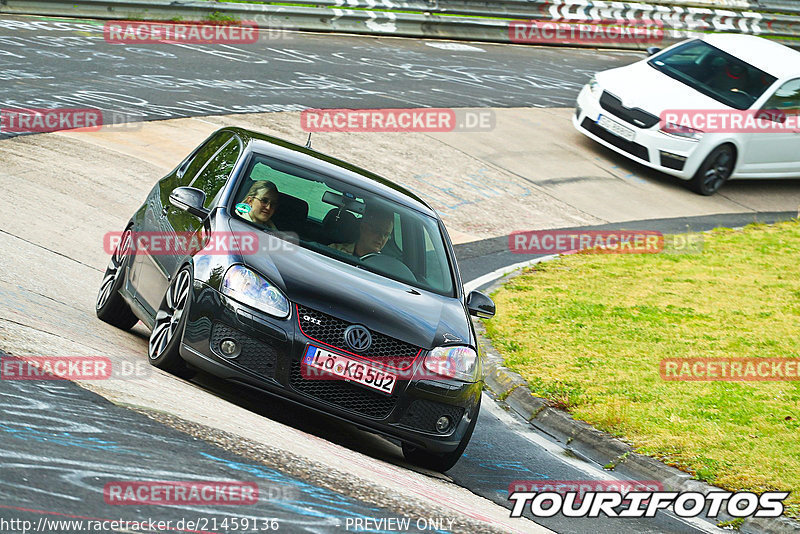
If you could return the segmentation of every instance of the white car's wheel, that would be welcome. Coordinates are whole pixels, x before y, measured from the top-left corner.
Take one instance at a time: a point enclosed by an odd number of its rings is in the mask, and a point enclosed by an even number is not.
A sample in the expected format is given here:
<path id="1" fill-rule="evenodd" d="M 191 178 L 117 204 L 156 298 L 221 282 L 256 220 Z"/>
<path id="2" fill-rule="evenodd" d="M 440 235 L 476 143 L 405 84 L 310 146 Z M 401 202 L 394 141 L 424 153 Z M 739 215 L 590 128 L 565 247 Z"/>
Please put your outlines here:
<path id="1" fill-rule="evenodd" d="M 734 148 L 730 144 L 725 144 L 714 149 L 706 158 L 695 175 L 689 183 L 690 188 L 699 194 L 709 196 L 717 192 L 722 185 L 727 181 L 733 171 L 736 157 Z"/>

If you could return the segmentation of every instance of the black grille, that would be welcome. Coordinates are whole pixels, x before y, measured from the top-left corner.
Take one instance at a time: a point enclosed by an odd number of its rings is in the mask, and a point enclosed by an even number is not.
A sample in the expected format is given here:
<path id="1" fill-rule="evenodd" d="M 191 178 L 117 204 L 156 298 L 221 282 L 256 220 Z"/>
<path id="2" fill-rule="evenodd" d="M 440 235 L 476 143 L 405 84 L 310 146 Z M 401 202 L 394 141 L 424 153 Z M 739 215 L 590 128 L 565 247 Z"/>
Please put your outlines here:
<path id="1" fill-rule="evenodd" d="M 234 358 L 225 358 L 229 361 L 256 373 L 274 379 L 278 351 L 273 346 L 255 340 L 244 334 L 221 323 L 217 322 L 213 326 L 211 341 L 211 349 L 219 355 L 225 357 L 220 349 L 220 342 L 227 338 L 234 339 L 241 347 L 240 355 Z"/>
<path id="2" fill-rule="evenodd" d="M 303 332 L 307 337 L 347 352 L 351 352 L 344 341 L 344 330 L 352 324 L 334 317 L 302 306 L 298 306 L 298 322 Z M 368 350 L 358 353 L 358 355 L 396 369 L 408 370 L 422 349 L 418 347 L 374 331 L 370 330 L 372 337 L 372 344 Z"/>
<path id="3" fill-rule="evenodd" d="M 628 108 L 624 106 L 619 98 L 605 91 L 600 96 L 600 104 L 603 109 L 611 113 L 617 117 L 639 128 L 650 128 L 661 122 L 659 117 L 638 108 Z"/>
<path id="4" fill-rule="evenodd" d="M 291 368 L 290 383 L 294 389 L 304 394 L 326 402 L 343 409 L 348 410 L 367 417 L 378 419 L 383 419 L 389 416 L 396 403 L 396 397 L 388 396 L 377 392 L 373 392 L 361 386 L 335 379 L 323 380 L 305 379 L 302 375 L 299 361 L 294 361 Z"/>
<path id="5" fill-rule="evenodd" d="M 582 121 L 581 126 L 591 133 L 617 147 L 627 152 L 644 160 L 649 161 L 649 156 L 648 149 L 644 146 L 634 142 L 628 141 L 606 130 L 587 117 Z"/>
<path id="6" fill-rule="evenodd" d="M 464 412 L 464 408 L 444 404 L 427 400 L 418 400 L 412 402 L 401 419 L 400 424 L 407 427 L 432 433 L 436 433 L 436 421 L 443 416 L 449 416 L 455 425 L 460 420 Z M 448 431 L 452 430 L 452 426 L 449 430 Z"/>

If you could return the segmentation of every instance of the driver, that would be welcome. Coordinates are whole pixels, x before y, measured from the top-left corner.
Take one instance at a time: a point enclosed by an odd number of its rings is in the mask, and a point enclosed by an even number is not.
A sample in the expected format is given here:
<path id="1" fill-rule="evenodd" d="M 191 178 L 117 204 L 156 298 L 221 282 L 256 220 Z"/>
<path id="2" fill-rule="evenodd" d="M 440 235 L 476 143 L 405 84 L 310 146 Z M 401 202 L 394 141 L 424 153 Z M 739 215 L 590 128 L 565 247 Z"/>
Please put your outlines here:
<path id="1" fill-rule="evenodd" d="M 747 90 L 749 82 L 747 69 L 740 63 L 733 61 L 726 61 L 722 58 L 716 58 L 712 66 L 715 67 L 715 74 L 711 81 L 710 85 L 715 89 L 722 91 L 727 91 L 747 94 Z"/>
<path id="2" fill-rule="evenodd" d="M 392 212 L 368 207 L 360 222 L 358 240 L 354 243 L 336 243 L 329 245 L 332 248 L 359 257 L 373 253 L 380 253 L 393 231 L 394 223 L 394 215 Z"/>

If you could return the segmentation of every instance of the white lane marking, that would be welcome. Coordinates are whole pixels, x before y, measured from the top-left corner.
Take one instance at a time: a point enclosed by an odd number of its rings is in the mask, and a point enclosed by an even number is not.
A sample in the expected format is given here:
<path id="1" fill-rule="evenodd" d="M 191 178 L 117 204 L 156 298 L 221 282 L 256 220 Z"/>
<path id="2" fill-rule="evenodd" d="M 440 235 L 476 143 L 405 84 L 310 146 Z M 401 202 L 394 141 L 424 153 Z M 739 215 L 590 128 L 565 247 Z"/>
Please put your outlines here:
<path id="1" fill-rule="evenodd" d="M 485 50 L 481 48 L 474 46 L 461 43 L 443 42 L 425 42 L 425 45 L 436 48 L 445 50 L 458 51 L 468 51 L 485 52 Z"/>
<path id="2" fill-rule="evenodd" d="M 474 279 L 464 284 L 464 291 L 468 293 L 501 277 L 516 270 L 542 262 L 549 261 L 559 257 L 559 254 L 553 254 L 518 263 L 503 267 Z"/>

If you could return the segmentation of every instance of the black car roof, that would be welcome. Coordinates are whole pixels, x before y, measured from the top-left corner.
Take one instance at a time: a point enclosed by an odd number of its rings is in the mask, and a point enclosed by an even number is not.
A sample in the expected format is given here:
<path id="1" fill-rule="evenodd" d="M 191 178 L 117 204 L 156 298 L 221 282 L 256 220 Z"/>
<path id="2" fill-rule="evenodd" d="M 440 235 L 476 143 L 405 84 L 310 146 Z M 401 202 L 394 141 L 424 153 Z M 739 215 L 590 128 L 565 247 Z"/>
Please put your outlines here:
<path id="1" fill-rule="evenodd" d="M 294 143 L 275 137 L 238 127 L 228 127 L 223 130 L 235 132 L 250 149 L 257 153 L 278 157 L 312 170 L 316 170 L 398 203 L 439 219 L 438 215 L 426 202 L 407 189 L 383 177 L 352 164 Z"/>

